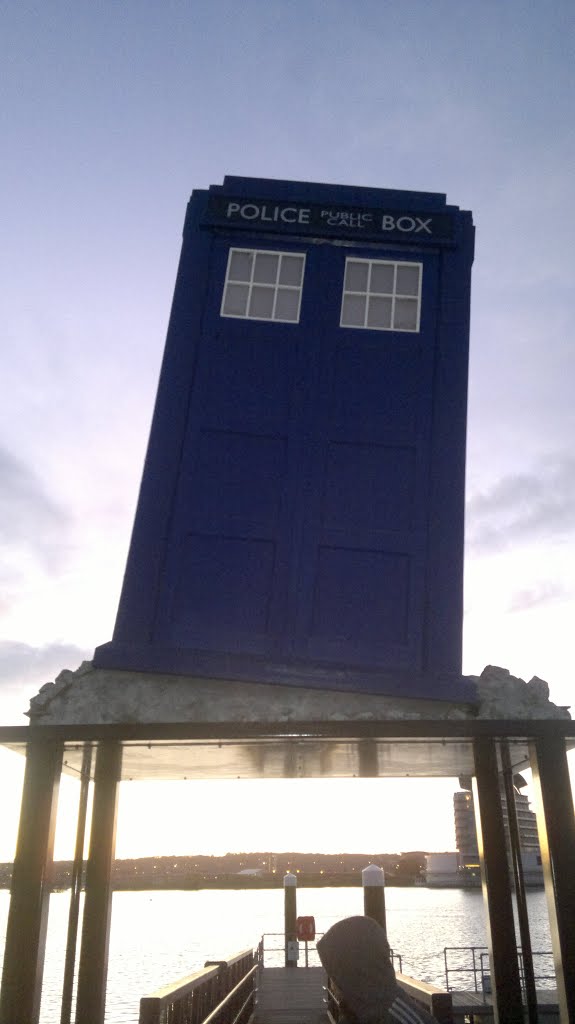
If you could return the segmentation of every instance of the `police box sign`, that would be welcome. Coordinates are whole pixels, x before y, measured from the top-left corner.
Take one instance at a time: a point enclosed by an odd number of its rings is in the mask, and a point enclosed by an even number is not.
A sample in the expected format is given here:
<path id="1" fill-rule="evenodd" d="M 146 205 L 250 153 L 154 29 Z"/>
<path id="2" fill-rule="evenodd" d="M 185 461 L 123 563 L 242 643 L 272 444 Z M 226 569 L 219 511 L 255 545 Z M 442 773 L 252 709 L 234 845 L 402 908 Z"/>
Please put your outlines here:
<path id="1" fill-rule="evenodd" d="M 355 207 L 333 204 L 318 204 L 217 196 L 210 196 L 202 223 L 206 225 L 220 226 L 286 233 L 355 237 L 375 240 L 406 240 L 433 243 L 453 241 L 454 232 L 453 218 L 446 213 L 403 211 L 394 209 Z"/>

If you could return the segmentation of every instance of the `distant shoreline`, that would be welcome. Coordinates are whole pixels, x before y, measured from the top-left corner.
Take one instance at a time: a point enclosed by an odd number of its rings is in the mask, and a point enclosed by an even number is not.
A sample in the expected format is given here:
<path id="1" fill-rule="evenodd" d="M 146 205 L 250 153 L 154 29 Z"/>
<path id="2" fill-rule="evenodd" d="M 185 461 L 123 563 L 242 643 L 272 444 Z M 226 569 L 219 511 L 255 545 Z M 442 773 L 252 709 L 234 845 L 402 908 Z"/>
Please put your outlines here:
<path id="1" fill-rule="evenodd" d="M 116 892 L 192 891 L 215 890 L 256 891 L 260 890 L 283 889 L 283 877 L 226 877 L 216 877 L 212 879 L 193 880 L 179 879 L 156 879 L 140 878 L 125 880 L 114 880 L 112 887 Z M 361 877 L 348 875 L 342 876 L 327 876 L 299 875 L 298 880 L 298 888 L 362 888 Z M 386 879 L 386 888 L 456 889 L 463 890 L 481 890 L 480 880 L 463 884 L 447 883 L 442 885 L 411 880 L 390 879 Z M 67 892 L 71 885 L 56 881 L 50 891 L 55 892 Z M 0 879 L 0 891 L 10 889 L 10 880 Z M 543 888 L 542 882 L 526 886 L 529 890 Z"/>
<path id="2" fill-rule="evenodd" d="M 212 879 L 193 880 L 179 879 L 161 879 L 138 878 L 126 880 L 114 880 L 112 887 L 114 891 L 189 891 L 212 890 L 252 890 L 283 889 L 283 877 L 265 877 L 216 877 Z M 300 876 L 298 878 L 298 888 L 362 887 L 361 877 L 351 875 L 341 876 Z M 400 881 L 393 879 L 388 879 L 385 887 L 414 887 L 413 880 Z M 67 891 L 71 885 L 56 881 L 51 891 Z M 0 890 L 10 890 L 10 881 L 2 879 L 0 883 Z"/>
<path id="3" fill-rule="evenodd" d="M 265 852 L 229 853 L 222 855 L 178 855 L 115 859 L 112 876 L 112 888 L 117 891 L 173 890 L 192 891 L 207 889 L 256 890 L 282 888 L 285 874 L 291 872 L 296 875 L 298 887 L 361 887 L 362 871 L 368 864 L 374 864 L 384 869 L 386 884 L 390 886 L 411 886 L 421 879 L 426 855 L 422 850 L 399 854 L 323 854 L 294 851 L 276 853 Z M 73 874 L 73 862 L 69 860 L 55 860 L 51 874 L 51 887 L 53 891 L 69 889 Z M 0 889 L 10 887 L 13 865 L 9 863 L 0 863 Z"/>
<path id="4" fill-rule="evenodd" d="M 176 879 L 159 880 L 143 878 L 124 880 L 113 880 L 113 891 L 130 891 L 139 892 L 223 890 L 252 891 L 275 889 L 283 889 L 283 878 L 258 877 L 254 878 L 226 878 L 219 877 L 211 879 L 196 880 Z M 361 878 L 356 876 L 307 876 L 298 876 L 298 888 L 362 888 Z M 386 879 L 386 888 L 465 889 L 480 889 L 480 882 L 456 885 L 448 883 L 444 885 L 430 884 L 408 880 Z M 64 892 L 70 890 L 70 885 L 57 882 L 51 888 L 51 892 Z M 0 890 L 10 890 L 10 882 L 0 879 Z"/>

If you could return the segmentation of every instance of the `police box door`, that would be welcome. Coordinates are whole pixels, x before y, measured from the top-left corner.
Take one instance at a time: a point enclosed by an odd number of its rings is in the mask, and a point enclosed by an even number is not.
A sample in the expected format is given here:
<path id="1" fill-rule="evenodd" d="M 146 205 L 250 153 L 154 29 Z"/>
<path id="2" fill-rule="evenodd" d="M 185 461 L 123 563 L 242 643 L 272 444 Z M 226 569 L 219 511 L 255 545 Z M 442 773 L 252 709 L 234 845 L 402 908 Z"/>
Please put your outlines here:
<path id="1" fill-rule="evenodd" d="M 257 655 L 279 660 L 336 665 L 416 669 L 422 668 L 427 554 L 426 543 L 435 330 L 437 256 L 410 250 L 267 238 L 239 234 L 213 239 L 209 293 L 204 314 L 156 626 L 156 640 L 162 644 L 218 654 Z"/>

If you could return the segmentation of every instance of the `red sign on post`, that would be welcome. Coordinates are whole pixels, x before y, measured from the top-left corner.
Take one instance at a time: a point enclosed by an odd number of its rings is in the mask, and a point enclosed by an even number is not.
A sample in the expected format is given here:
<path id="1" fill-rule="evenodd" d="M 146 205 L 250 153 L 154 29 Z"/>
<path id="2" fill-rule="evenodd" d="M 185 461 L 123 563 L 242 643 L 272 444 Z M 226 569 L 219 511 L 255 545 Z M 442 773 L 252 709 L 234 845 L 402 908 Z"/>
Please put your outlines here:
<path id="1" fill-rule="evenodd" d="M 306 942 L 315 940 L 315 920 L 313 916 L 301 916 L 296 919 L 297 940 Z"/>

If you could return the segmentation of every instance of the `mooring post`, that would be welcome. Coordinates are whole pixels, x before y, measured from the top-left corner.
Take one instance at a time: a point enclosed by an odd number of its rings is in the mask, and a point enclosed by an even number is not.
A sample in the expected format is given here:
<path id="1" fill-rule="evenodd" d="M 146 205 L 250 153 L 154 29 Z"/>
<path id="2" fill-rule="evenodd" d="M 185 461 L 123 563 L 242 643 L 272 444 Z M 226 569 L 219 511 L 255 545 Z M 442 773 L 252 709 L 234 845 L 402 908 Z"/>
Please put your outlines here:
<path id="1" fill-rule="evenodd" d="M 284 890 L 285 954 L 285 967 L 297 967 L 297 927 L 296 923 L 297 913 L 297 876 L 289 872 L 283 878 Z"/>
<path id="2" fill-rule="evenodd" d="M 375 865 L 371 864 L 362 870 L 362 882 L 364 898 L 364 915 L 372 918 L 386 931 L 385 885 L 385 877 L 383 869 Z"/>

